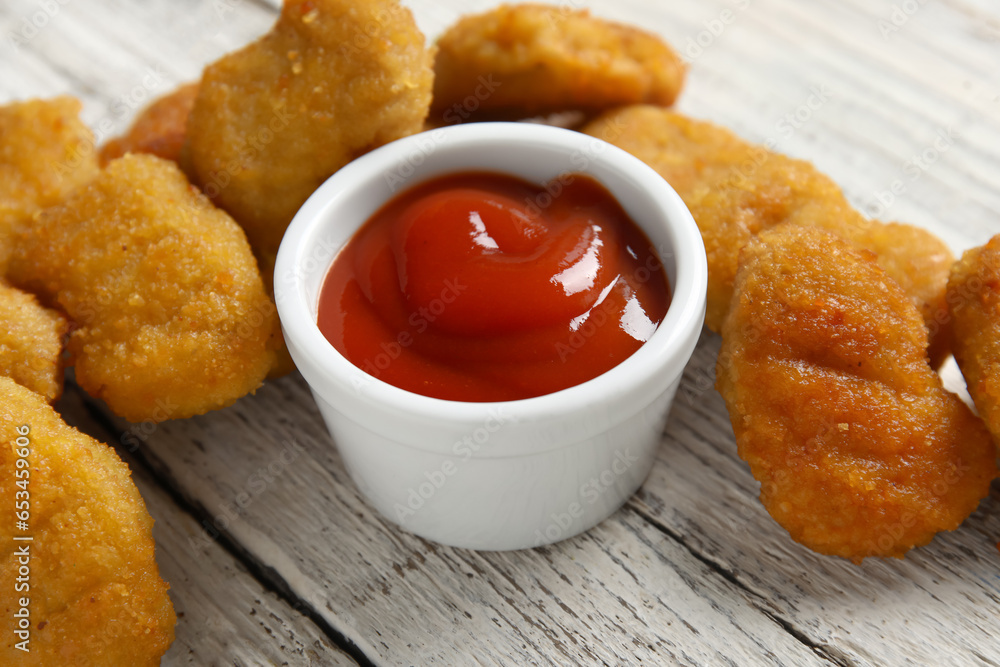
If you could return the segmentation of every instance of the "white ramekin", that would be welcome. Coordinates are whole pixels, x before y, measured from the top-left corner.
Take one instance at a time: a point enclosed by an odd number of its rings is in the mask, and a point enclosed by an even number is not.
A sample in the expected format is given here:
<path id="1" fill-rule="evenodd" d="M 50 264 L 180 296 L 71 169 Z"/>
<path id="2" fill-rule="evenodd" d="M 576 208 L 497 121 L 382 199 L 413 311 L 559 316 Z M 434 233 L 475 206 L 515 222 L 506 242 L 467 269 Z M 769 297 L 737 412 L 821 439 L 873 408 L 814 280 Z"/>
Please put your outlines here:
<path id="1" fill-rule="evenodd" d="M 347 165 L 320 187 L 296 215 L 282 242 L 276 263 L 275 294 L 286 343 L 322 414 L 355 484 L 380 513 L 417 535 L 448 545 L 487 550 L 521 549 L 552 543 L 587 530 L 614 512 L 639 488 L 650 470 L 679 381 L 699 337 L 705 312 L 707 268 L 700 232 L 680 198 L 664 180 L 643 162 L 599 139 L 563 129 L 520 123 L 479 123 L 434 130 L 393 142 Z M 505 172 L 541 184 L 566 173 L 585 172 L 602 182 L 649 237 L 669 275 L 672 301 L 662 324 L 634 355 L 595 379 L 552 394 L 516 401 L 474 404 L 426 397 L 386 384 L 354 366 L 330 345 L 316 325 L 319 292 L 328 269 L 340 248 L 383 203 L 406 187 L 438 175 L 467 169 Z"/>

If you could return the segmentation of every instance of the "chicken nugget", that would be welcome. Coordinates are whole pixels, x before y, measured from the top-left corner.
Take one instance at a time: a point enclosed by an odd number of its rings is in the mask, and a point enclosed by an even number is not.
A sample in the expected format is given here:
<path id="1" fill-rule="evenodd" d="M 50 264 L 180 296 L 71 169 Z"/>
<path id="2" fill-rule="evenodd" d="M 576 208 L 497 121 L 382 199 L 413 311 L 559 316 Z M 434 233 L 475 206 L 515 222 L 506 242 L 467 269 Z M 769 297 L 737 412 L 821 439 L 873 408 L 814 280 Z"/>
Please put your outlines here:
<path id="1" fill-rule="evenodd" d="M 1000 444 L 1000 235 L 995 235 L 986 245 L 968 250 L 953 267 L 948 285 L 947 300 L 950 306 L 954 332 L 953 350 L 955 358 L 966 380 L 970 395 L 996 441 Z"/>
<path id="2" fill-rule="evenodd" d="M 717 386 L 726 401 L 740 454 L 761 486 L 760 498 L 767 510 L 797 541 L 818 552 L 860 561 L 867 556 L 902 557 L 910 548 L 928 543 L 937 532 L 955 529 L 988 493 L 995 474 L 994 448 L 984 425 L 959 398 L 946 391 L 926 359 L 927 334 L 919 313 L 902 290 L 876 262 L 873 255 L 822 229 L 784 225 L 760 233 L 742 249 L 731 308 L 722 329 L 722 344 L 716 370 Z"/>
<path id="3" fill-rule="evenodd" d="M 187 120 L 195 101 L 200 81 L 182 86 L 156 101 L 140 114 L 127 134 L 107 142 L 99 154 L 103 165 L 128 153 L 147 153 L 179 163 L 182 149 L 186 135 Z M 296 369 L 284 343 L 280 328 L 275 319 L 276 360 L 268 378 L 282 377 Z M 273 267 L 260 266 L 265 288 L 269 295 L 273 296 Z"/>
<path id="4" fill-rule="evenodd" d="M 410 12 L 393 0 L 286 0 L 279 20 L 265 37 L 207 67 L 189 119 L 183 163 L 192 181 L 242 225 L 263 267 L 272 264 L 286 227 L 302 204 L 328 177 L 355 158 L 388 142 L 421 131 L 429 109 L 433 81 L 432 58 Z"/>
<path id="5" fill-rule="evenodd" d="M 61 314 L 41 306 L 33 296 L 16 289 L 0 280 L 0 374 L 42 395 L 50 402 L 55 400 L 61 395 L 63 387 L 63 366 L 62 362 L 63 338 L 68 329 L 68 323 Z"/>
<path id="6" fill-rule="evenodd" d="M 709 275 L 706 326 L 717 332 L 721 327 L 730 304 L 740 249 L 757 233 L 783 222 L 821 227 L 877 254 L 879 264 L 905 289 L 933 334 L 931 354 L 935 367 L 947 356 L 947 306 L 944 293 L 953 257 L 948 247 L 930 232 L 913 226 L 867 220 L 847 202 L 839 187 L 809 163 L 774 153 L 768 147 L 747 143 L 724 128 L 655 107 L 635 106 L 609 113 L 584 128 L 584 132 L 619 146 L 650 165 L 673 186 L 690 210 L 701 231 L 708 257 Z"/>
<path id="7" fill-rule="evenodd" d="M 155 560 L 152 521 L 127 467 L 109 447 L 67 426 L 41 396 L 7 378 L 0 377 L 0 495 L 6 503 L 0 528 L 0 605 L 9 624 L 0 651 L 0 663 L 7 665 L 157 665 L 174 638 L 175 613 Z"/>
<path id="8" fill-rule="evenodd" d="M 240 227 L 192 186 L 174 163 L 153 156 L 136 154 L 113 160 L 95 181 L 59 206 L 44 211 L 33 226 L 21 234 L 9 268 L 11 281 L 61 306 L 76 326 L 68 341 L 78 384 L 92 395 L 104 399 L 115 413 L 132 421 L 160 421 L 199 414 L 226 406 L 259 386 L 274 361 L 275 310 L 263 287 L 255 259 Z"/>
<path id="9" fill-rule="evenodd" d="M 98 172 L 93 135 L 79 119 L 81 103 L 74 98 L 64 96 L 48 100 L 33 100 L 0 106 L 0 276 L 4 270 L 10 251 L 10 238 L 16 225 L 28 221 L 43 208 L 59 203 L 74 190 L 92 180 Z"/>
<path id="10" fill-rule="evenodd" d="M 530 114 L 577 110 L 597 111 L 628 104 L 648 103 L 669 106 L 674 102 L 684 82 L 685 66 L 679 56 L 657 36 L 631 27 L 591 17 L 588 11 L 537 4 L 504 5 L 485 13 L 463 17 L 437 40 L 433 112 L 448 124 L 460 122 L 476 111 L 513 111 Z"/>
<path id="11" fill-rule="evenodd" d="M 947 282 L 955 258 L 949 247 L 933 233 L 925 229 L 898 222 L 885 223 L 867 220 L 858 214 L 847 219 L 854 221 L 852 225 L 811 223 L 825 228 L 876 254 L 878 264 L 900 286 L 917 308 L 929 332 L 928 357 L 933 368 L 939 368 L 951 353 L 953 329 L 946 298 Z"/>
<path id="12" fill-rule="evenodd" d="M 198 91 L 198 82 L 184 85 L 155 101 L 140 113 L 129 130 L 125 135 L 110 140 L 101 148 L 100 159 L 102 166 L 127 153 L 147 153 L 176 162 L 180 162 L 180 155 L 185 139 L 187 122 Z"/>

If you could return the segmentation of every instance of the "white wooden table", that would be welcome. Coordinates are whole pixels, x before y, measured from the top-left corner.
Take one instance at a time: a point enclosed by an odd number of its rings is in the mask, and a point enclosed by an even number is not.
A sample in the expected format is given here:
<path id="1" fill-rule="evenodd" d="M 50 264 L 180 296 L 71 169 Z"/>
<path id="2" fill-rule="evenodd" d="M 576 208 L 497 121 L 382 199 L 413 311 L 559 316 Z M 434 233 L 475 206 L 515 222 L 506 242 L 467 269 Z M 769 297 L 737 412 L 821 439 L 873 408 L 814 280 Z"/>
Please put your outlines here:
<path id="1" fill-rule="evenodd" d="M 757 502 L 758 485 L 738 457 L 723 402 L 712 386 L 718 337 L 706 332 L 684 378 L 654 469 L 640 492 L 618 513 L 586 534 L 550 547 L 511 553 L 481 553 L 438 546 L 410 535 L 374 514 L 355 489 L 298 374 L 273 382 L 228 410 L 185 421 L 138 425 L 122 423 L 71 385 L 59 407 L 79 427 L 120 448 L 155 519 L 158 559 L 178 612 L 177 637 L 163 664 L 230 665 L 688 664 L 709 665 L 998 665 L 1000 653 L 1000 488 L 958 529 L 915 551 L 904 561 L 867 561 L 861 566 L 817 555 L 792 542 Z M 726 125 L 752 141 L 776 140 L 777 150 L 814 161 L 866 212 L 930 227 L 960 251 L 1000 231 L 1000 5 L 994 0 L 593 0 L 570 0 L 563 5 L 592 6 L 595 13 L 658 31 L 691 59 L 690 75 L 678 109 Z M 0 6 L 0 100 L 73 92 L 85 101 L 85 119 L 104 136 L 122 131 L 142 104 L 199 75 L 201 66 L 268 29 L 276 10 L 265 0 L 4 0 Z M 411 0 L 423 30 L 433 37 L 460 14 L 492 6 L 495 0 Z"/>

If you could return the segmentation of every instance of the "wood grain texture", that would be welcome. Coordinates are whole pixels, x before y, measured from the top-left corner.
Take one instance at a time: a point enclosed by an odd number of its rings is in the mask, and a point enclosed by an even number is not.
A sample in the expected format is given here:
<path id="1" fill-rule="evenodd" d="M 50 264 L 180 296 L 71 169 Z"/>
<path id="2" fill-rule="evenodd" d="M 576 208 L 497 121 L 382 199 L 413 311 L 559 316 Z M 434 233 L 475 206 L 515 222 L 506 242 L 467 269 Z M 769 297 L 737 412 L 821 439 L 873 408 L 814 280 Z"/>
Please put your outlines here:
<path id="1" fill-rule="evenodd" d="M 331 644 L 325 633 L 300 612 L 263 587 L 242 564 L 215 542 L 202 540 L 203 532 L 196 520 L 181 509 L 147 470 L 128 455 L 128 447 L 118 446 L 118 453 L 131 466 L 133 479 L 155 523 L 153 530 L 161 576 L 171 584 L 170 595 L 178 617 L 175 641 L 163 659 L 162 665 L 320 665 L 345 666 L 357 664 L 352 658 Z M 102 441 L 109 441 L 109 433 L 92 418 L 81 399 L 82 392 L 73 386 L 60 401 L 57 408 L 68 423 Z"/>
<path id="2" fill-rule="evenodd" d="M 230 409 L 206 417 L 161 424 L 139 453 L 162 479 L 169 478 L 205 516 L 206 540 L 223 530 L 258 556 L 298 595 L 366 653 L 390 664 L 453 664 L 458 656 L 475 657 L 487 664 L 604 664 L 671 659 L 683 664 L 746 664 L 770 650 L 786 664 L 821 664 L 823 660 L 757 608 L 758 602 L 704 563 L 697 554 L 634 512 L 623 512 L 582 537 L 548 548 L 521 552 L 483 553 L 438 546 L 402 531 L 372 512 L 349 480 L 301 380 L 293 376 L 274 383 Z M 274 406 L 281 404 L 281 418 L 274 418 Z"/>
<path id="3" fill-rule="evenodd" d="M 756 500 L 760 488 L 738 456 L 722 398 L 713 389 L 706 390 L 706 378 L 714 376 L 719 337 L 706 333 L 688 367 L 671 418 L 659 460 L 646 484 L 630 505 L 703 556 L 747 590 L 769 602 L 779 617 L 788 619 L 798 631 L 854 664 L 975 664 L 985 656 L 1000 656 L 1000 564 L 996 544 L 1000 531 L 1000 492 L 996 484 L 978 511 L 955 532 L 939 534 L 930 545 L 914 550 L 904 559 L 868 559 L 860 566 L 814 553 L 792 541 Z"/>
<path id="4" fill-rule="evenodd" d="M 157 520 L 162 568 L 186 614 L 171 659 L 182 665 L 190 648 L 200 664 L 285 660 L 309 665 L 307 654 L 280 651 L 324 646 L 331 664 L 351 658 L 329 645 L 344 640 L 375 664 L 675 664 L 1000 665 L 1000 495 L 998 486 L 967 523 L 899 561 L 867 561 L 861 566 L 814 554 L 790 541 L 755 499 L 760 489 L 737 456 L 725 406 L 713 387 L 718 337 L 706 333 L 685 375 L 654 469 L 640 492 L 623 509 L 589 533 L 550 547 L 514 553 L 479 553 L 442 547 L 416 538 L 374 514 L 357 493 L 298 375 L 270 383 L 232 408 L 200 418 L 156 426 L 115 423 L 123 443 L 136 443 L 137 470 L 154 470 L 156 483 L 139 471 L 137 479 Z M 812 161 L 837 181 L 862 212 L 928 227 L 961 251 L 1000 231 L 1000 7 L 990 0 L 813 0 L 677 0 L 657 4 L 640 0 L 566 0 L 560 3 L 657 31 L 675 45 L 691 64 L 680 111 L 726 125 L 753 142 L 775 141 L 777 150 Z M 153 1 L 65 0 L 31 40 L 10 40 L 44 2 L 10 0 L 0 5 L 0 100 L 72 91 L 84 99 L 87 122 L 121 132 L 143 101 L 197 76 L 203 64 L 265 31 L 275 15 L 273 0 Z M 496 0 L 415 0 L 410 3 L 424 32 L 434 36 L 461 14 L 491 8 Z M 264 588 L 293 599 L 307 619 Z M 255 626 L 265 608 L 280 618 Z M 241 636 L 258 651 L 238 653 Z M 261 582 L 241 570 L 234 553 Z M 204 629 L 216 617 L 219 632 Z"/>

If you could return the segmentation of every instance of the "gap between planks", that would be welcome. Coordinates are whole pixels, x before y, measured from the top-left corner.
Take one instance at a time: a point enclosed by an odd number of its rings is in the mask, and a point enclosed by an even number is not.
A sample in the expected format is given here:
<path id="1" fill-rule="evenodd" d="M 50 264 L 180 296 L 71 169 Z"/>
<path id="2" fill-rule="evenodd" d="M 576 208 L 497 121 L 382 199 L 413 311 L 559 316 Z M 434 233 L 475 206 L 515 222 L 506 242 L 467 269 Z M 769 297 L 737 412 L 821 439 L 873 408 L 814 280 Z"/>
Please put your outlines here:
<path id="1" fill-rule="evenodd" d="M 684 540 L 682 536 L 648 513 L 637 507 L 631 499 L 622 509 L 632 512 L 684 548 L 697 560 L 735 587 L 743 591 L 748 598 L 762 602 L 767 602 L 759 593 L 753 590 L 737 577 L 733 571 L 693 547 Z M 767 607 L 766 604 L 758 604 L 754 602 L 754 607 L 786 631 L 789 635 L 814 652 L 818 657 L 841 667 L 853 667 L 857 664 L 847 656 L 837 655 L 836 651 L 811 639 L 805 632 Z"/>
<path id="2" fill-rule="evenodd" d="M 711 571 L 744 594 L 752 608 L 823 662 L 838 667 L 855 667 L 856 663 L 833 647 L 809 637 L 806 630 L 797 627 L 793 621 L 782 617 L 777 611 L 767 606 L 766 598 L 743 582 L 732 572 L 684 540 L 681 536 L 637 506 L 632 499 L 620 511 L 630 512 L 684 550 Z M 244 567 L 263 586 L 308 618 L 322 630 L 333 643 L 364 667 L 374 667 L 377 663 L 333 625 L 310 603 L 294 592 L 289 582 L 274 568 L 264 562 L 227 530 L 215 529 L 214 539 Z M 156 482 L 184 512 L 188 514 L 201 526 L 212 525 L 213 515 L 203 503 L 191 496 L 175 478 L 168 465 L 157 457 L 148 447 L 139 447 L 128 455 L 150 473 Z M 80 395 L 89 414 L 108 434 L 114 442 L 120 442 L 125 432 L 114 422 L 117 418 L 110 414 L 102 403 L 91 398 L 76 385 L 66 385 Z"/>
<path id="3" fill-rule="evenodd" d="M 376 663 L 357 646 L 335 628 L 305 600 L 295 594 L 289 585 L 275 570 L 258 559 L 226 531 L 219 531 L 213 540 L 244 567 L 247 571 L 261 586 L 307 618 L 337 647 L 349 655 L 362 667 L 376 667 Z M 211 514 L 199 503 L 188 498 L 174 479 L 168 468 L 160 462 L 153 459 L 142 446 L 128 451 L 127 459 L 142 468 L 181 511 L 189 516 L 201 527 L 211 522 Z M 113 447 L 117 450 L 124 433 L 94 400 L 74 383 L 67 381 L 65 388 L 66 393 L 73 393 L 83 404 L 84 408 L 93 421 L 108 436 L 107 443 L 116 443 Z"/>

